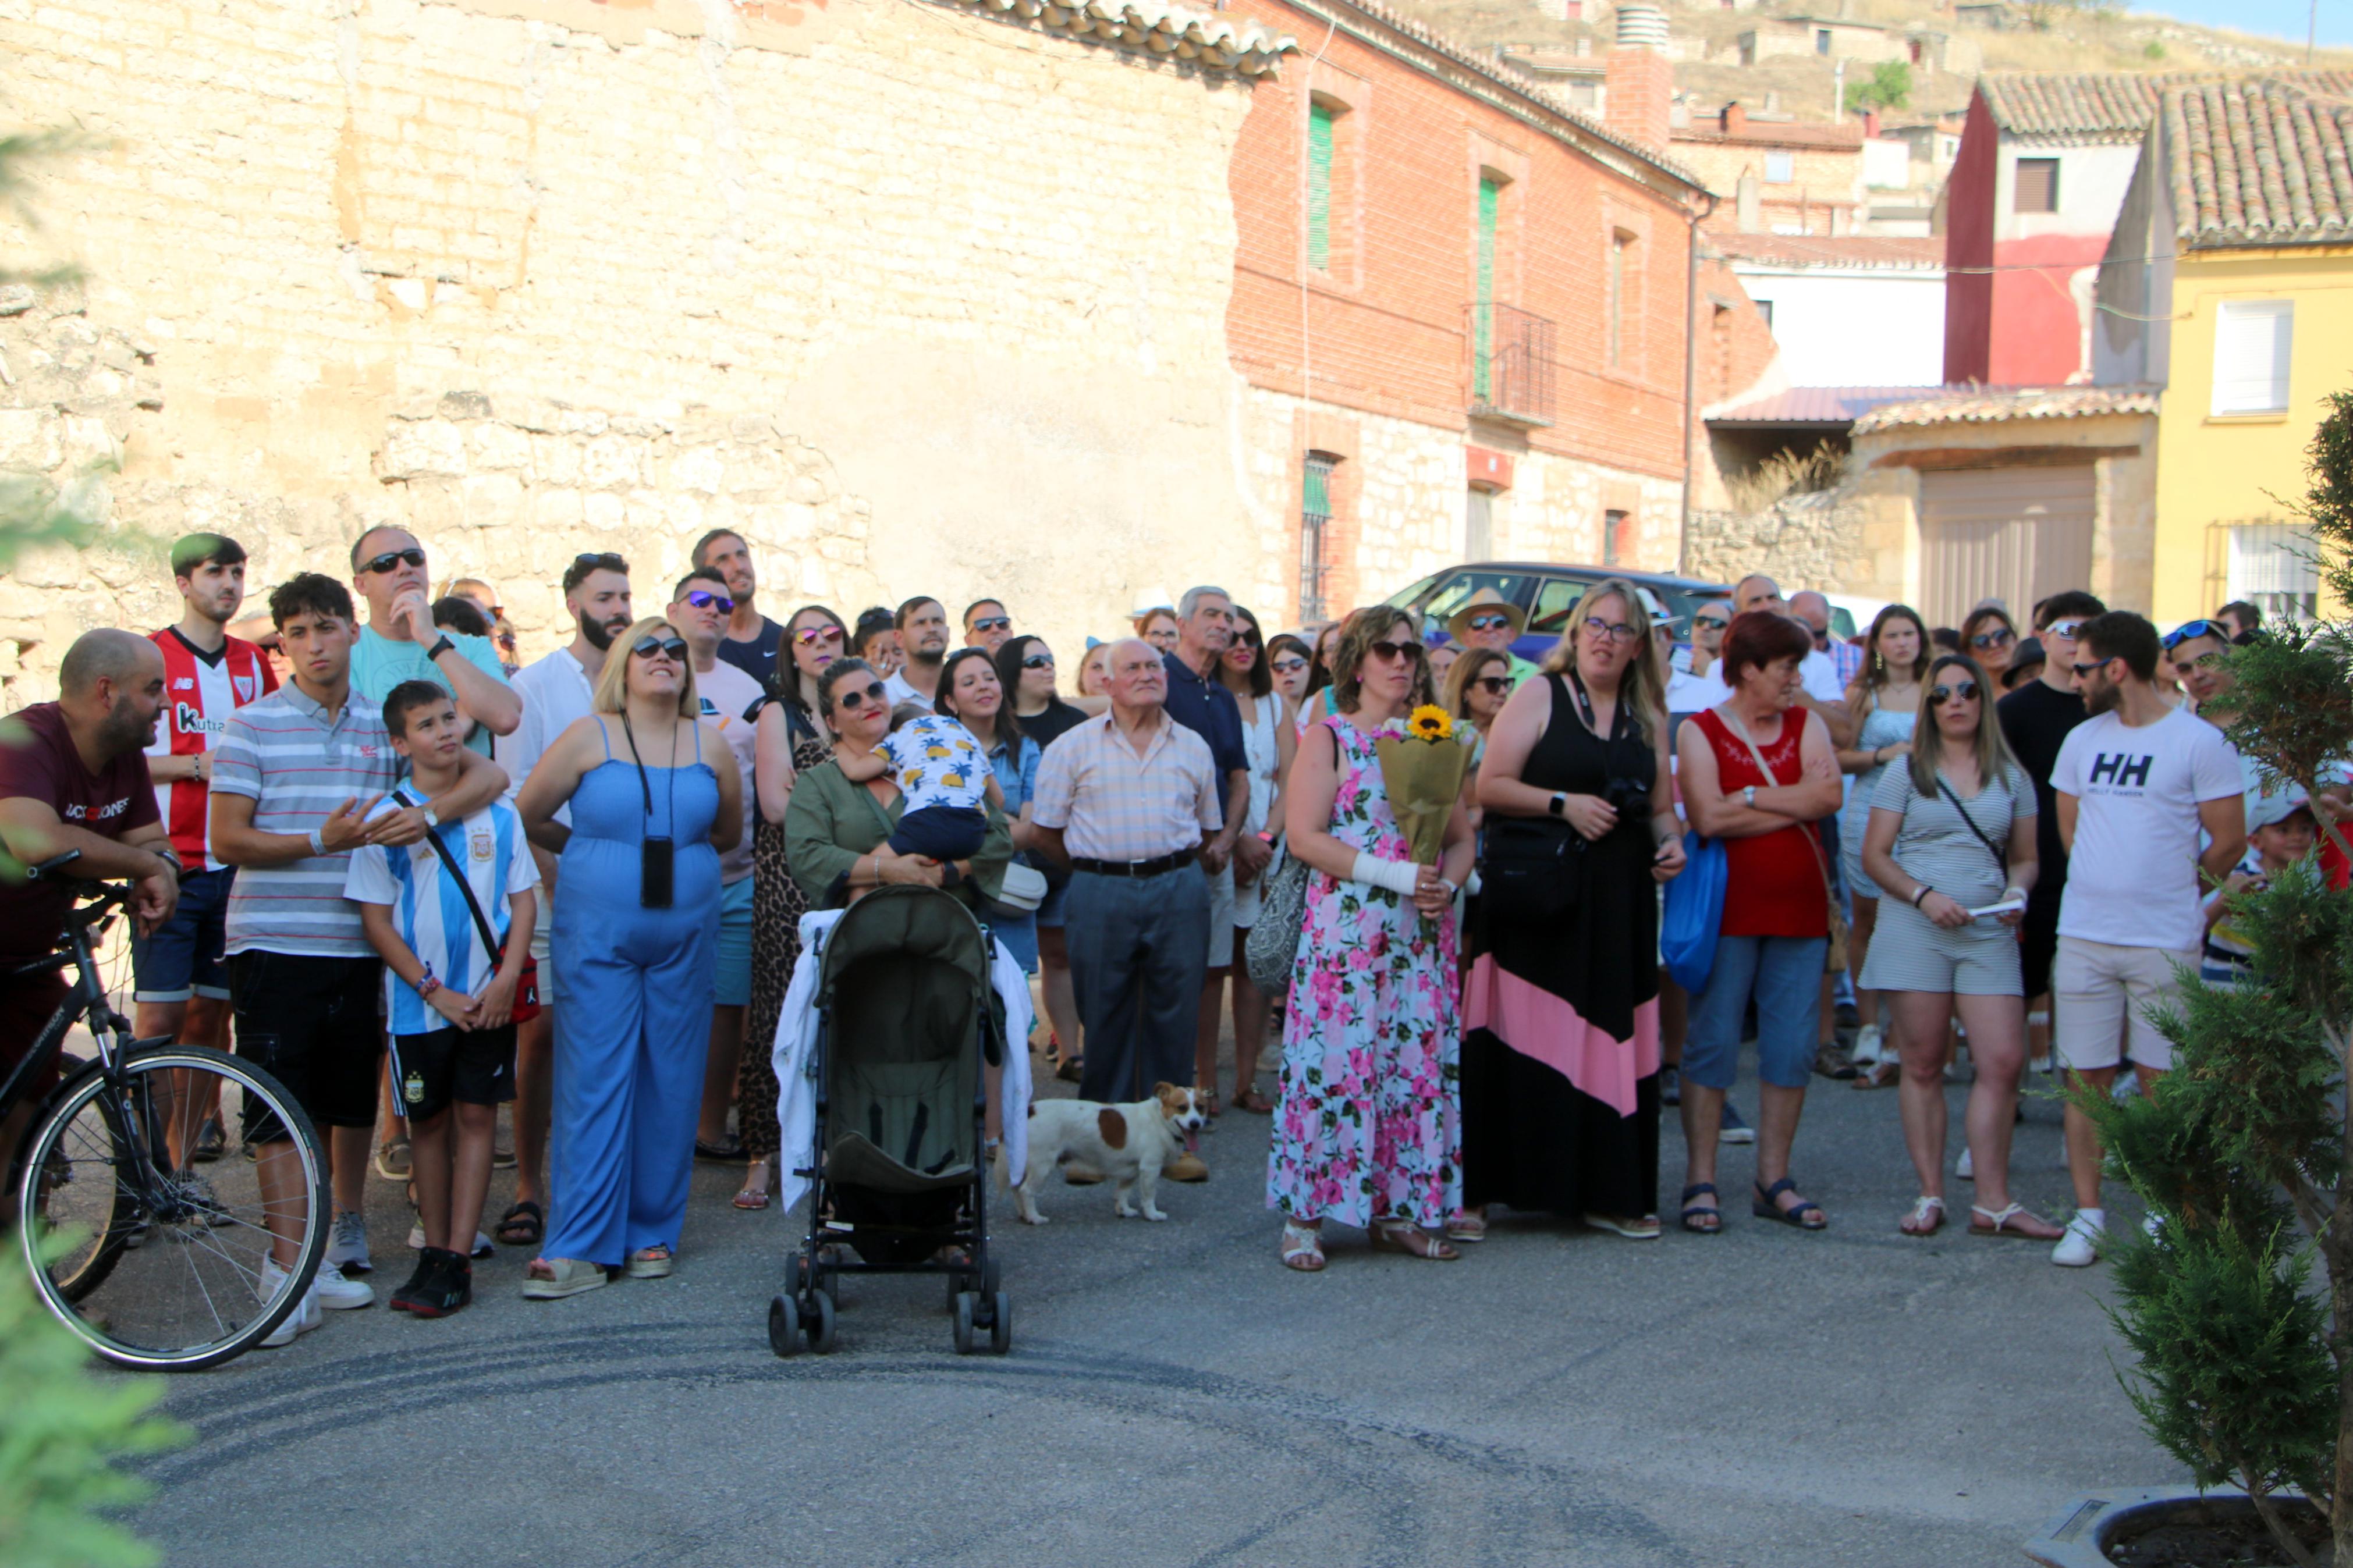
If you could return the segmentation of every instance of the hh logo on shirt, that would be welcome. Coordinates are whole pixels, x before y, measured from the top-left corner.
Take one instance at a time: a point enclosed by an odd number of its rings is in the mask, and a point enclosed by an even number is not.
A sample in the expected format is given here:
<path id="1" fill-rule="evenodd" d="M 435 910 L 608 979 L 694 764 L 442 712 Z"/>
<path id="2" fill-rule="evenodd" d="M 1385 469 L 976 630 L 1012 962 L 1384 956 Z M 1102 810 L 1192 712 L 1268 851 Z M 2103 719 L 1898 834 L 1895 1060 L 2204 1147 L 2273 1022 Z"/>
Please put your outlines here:
<path id="1" fill-rule="evenodd" d="M 2146 789 L 2154 758 L 2149 755 L 2110 754 L 2104 752 L 2096 753 L 2087 782 L 2093 784 L 2105 784 L 2118 789 Z"/>

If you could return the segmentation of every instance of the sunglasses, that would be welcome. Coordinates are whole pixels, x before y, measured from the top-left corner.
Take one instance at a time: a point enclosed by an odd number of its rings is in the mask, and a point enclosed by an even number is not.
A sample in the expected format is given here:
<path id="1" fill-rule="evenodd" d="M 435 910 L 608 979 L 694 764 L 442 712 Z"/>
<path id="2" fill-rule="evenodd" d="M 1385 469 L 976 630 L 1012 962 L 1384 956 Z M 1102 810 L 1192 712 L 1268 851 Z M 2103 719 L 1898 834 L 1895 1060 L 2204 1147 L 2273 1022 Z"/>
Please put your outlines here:
<path id="1" fill-rule="evenodd" d="M 1584 622 L 1585 628 L 1596 637 L 1606 637 L 1620 641 L 1631 641 L 1642 635 L 1639 627 L 1621 622 L 1607 622 L 1597 616 L 1587 616 Z"/>
<path id="2" fill-rule="evenodd" d="M 1721 630 L 1728 626 L 1730 617 L 1722 616 L 1702 615 L 1694 617 L 1694 626 Z"/>
<path id="3" fill-rule="evenodd" d="M 574 565 L 624 573 L 628 571 L 626 561 L 617 552 L 584 552 L 575 556 Z"/>
<path id="4" fill-rule="evenodd" d="M 2230 643 L 2232 635 L 2228 627 L 2212 619 L 2199 619 L 2185 624 L 2161 638 L 2162 647 L 2168 652 L 2186 641 L 2206 637 L 2211 637 L 2226 644 Z"/>
<path id="5" fill-rule="evenodd" d="M 2077 637 L 2081 627 L 2084 623 L 2082 619 L 2066 619 L 2052 623 L 2045 629 L 2042 635 L 2047 637 L 2053 637 L 2072 641 Z"/>
<path id="6" fill-rule="evenodd" d="M 734 602 L 730 596 L 705 590 L 690 590 L 685 596 L 685 602 L 698 609 L 716 607 L 722 614 L 730 614 L 734 606 Z"/>
<path id="7" fill-rule="evenodd" d="M 1009 630 L 1012 624 L 1010 617 L 1001 616 L 976 619 L 971 625 L 971 629 L 978 634 L 999 630 Z"/>
<path id="8" fill-rule="evenodd" d="M 838 690 L 835 695 L 836 706 L 852 711 L 859 710 L 868 704 L 887 705 L 886 688 L 878 681 L 861 689 Z"/>
<path id="9" fill-rule="evenodd" d="M 1940 683 L 1932 687 L 1928 694 L 1931 706 L 1941 706 L 1957 697 L 1962 700 L 1976 700 L 1980 689 L 1975 680 L 1963 679 L 1952 687 Z"/>
<path id="10" fill-rule="evenodd" d="M 1512 623 L 1511 617 L 1504 615 L 1473 616 L 1467 623 L 1469 629 L 1480 631 L 1508 628 Z"/>
<path id="11" fill-rule="evenodd" d="M 1054 656 L 1048 654 L 1035 654 L 1025 657 L 1021 661 L 1021 668 L 1025 669 L 1050 669 L 1056 668 L 1056 661 Z"/>
<path id="12" fill-rule="evenodd" d="M 384 552 L 363 563 L 361 571 L 366 574 L 379 574 L 389 573 L 403 563 L 415 568 L 423 568 L 427 563 L 427 556 L 422 548 L 412 546 L 402 550 Z"/>
<path id="13" fill-rule="evenodd" d="M 1276 673 L 1285 675 L 1293 674 L 1307 669 L 1309 660 L 1296 656 L 1290 656 L 1271 661 L 1271 668 Z"/>
<path id="14" fill-rule="evenodd" d="M 2072 663 L 2069 668 L 2079 679 L 2085 678 L 2091 673 L 2100 669 L 2112 661 L 2116 655 L 2087 663 Z"/>
<path id="15" fill-rule="evenodd" d="M 1506 692 L 1512 684 L 1508 679 L 1502 677 L 1481 677 L 1473 679 L 1470 684 L 1491 696 L 1500 696 Z"/>
<path id="16" fill-rule="evenodd" d="M 1989 648 L 2007 645 L 2016 641 L 2016 634 L 2008 628 L 1997 628 L 1992 630 L 1977 634 L 1969 637 L 1970 646 L 1979 648 Z"/>
<path id="17" fill-rule="evenodd" d="M 1367 656 L 1385 661 L 1420 663 L 1426 658 L 1426 650 L 1419 642 L 1376 641 L 1368 646 Z"/>
<path id="18" fill-rule="evenodd" d="M 819 643 L 838 644 L 843 641 L 844 634 L 839 626 L 828 625 L 802 629 L 795 635 L 795 641 L 803 647 L 813 647 Z"/>
<path id="19" fill-rule="evenodd" d="M 650 658 L 658 654 L 664 655 L 675 661 L 682 662 L 688 652 L 688 645 L 683 639 L 674 636 L 665 638 L 649 634 L 639 638 L 633 646 L 631 650 L 634 655 Z"/>

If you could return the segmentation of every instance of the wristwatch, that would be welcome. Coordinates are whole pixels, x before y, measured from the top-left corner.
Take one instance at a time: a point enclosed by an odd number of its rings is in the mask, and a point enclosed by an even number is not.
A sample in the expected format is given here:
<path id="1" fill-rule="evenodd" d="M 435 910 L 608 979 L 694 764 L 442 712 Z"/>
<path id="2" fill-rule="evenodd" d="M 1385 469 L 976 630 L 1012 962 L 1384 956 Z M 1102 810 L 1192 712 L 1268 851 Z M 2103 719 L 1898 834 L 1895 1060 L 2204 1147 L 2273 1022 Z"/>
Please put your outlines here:
<path id="1" fill-rule="evenodd" d="M 1743 802 L 1746 806 L 1755 808 L 1757 786 L 1751 784 L 1743 787 Z"/>
<path id="2" fill-rule="evenodd" d="M 427 662 L 436 661 L 443 653 L 456 650 L 455 646 L 451 638 L 444 633 L 427 651 Z"/>
<path id="3" fill-rule="evenodd" d="M 428 830 L 437 828 L 441 824 L 435 805 L 428 800 L 421 805 L 421 810 Z"/>
<path id="4" fill-rule="evenodd" d="M 1550 815 L 1555 817 L 1561 817 L 1565 816 L 1566 792 L 1555 792 L 1550 797 L 1547 809 Z"/>

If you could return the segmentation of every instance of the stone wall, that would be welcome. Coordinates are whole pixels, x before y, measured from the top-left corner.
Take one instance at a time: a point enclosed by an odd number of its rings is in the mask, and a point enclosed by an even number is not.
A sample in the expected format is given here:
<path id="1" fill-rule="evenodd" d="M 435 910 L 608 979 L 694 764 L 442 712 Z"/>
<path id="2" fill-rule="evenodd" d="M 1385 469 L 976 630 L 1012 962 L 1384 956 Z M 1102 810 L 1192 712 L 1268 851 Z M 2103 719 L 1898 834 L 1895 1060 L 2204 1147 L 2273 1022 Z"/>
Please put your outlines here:
<path id="1" fill-rule="evenodd" d="M 1889 599 L 1900 598 L 1904 579 L 1904 551 L 1901 537 L 1889 538 L 1883 508 L 1873 498 L 1841 490 L 1790 495 L 1757 512 L 1694 511 L 1689 527 L 1686 568 L 1690 575 L 1730 584 L 1751 573 L 1767 573 L 1788 594 L 1806 589 Z"/>
<path id="2" fill-rule="evenodd" d="M 1256 552 L 1231 442 L 1240 409 L 1222 341 L 1234 240 L 1227 168 L 1251 82 L 1176 58 L 1076 40 L 1018 16 L 898 0 L 192 0 L 164 24 L 142 0 L 0 0 L 8 117 L 22 126 L 79 125 L 88 144 L 47 164 L 30 195 L 39 228 L 0 231 L 0 257 L 74 260 L 84 279 L 0 317 L 0 468 L 87 482 L 110 523 L 153 536 L 217 527 L 252 551 L 257 589 L 308 567 L 346 575 L 345 547 L 370 522 L 400 521 L 426 540 L 436 574 L 491 577 L 535 657 L 564 637 L 554 577 L 575 551 L 612 548 L 631 556 L 641 604 L 676 580 L 695 534 L 725 524 L 751 539 L 770 611 L 815 596 L 847 613 L 922 591 L 951 602 L 1001 593 L 1022 626 L 1064 639 L 1109 627 L 1145 584 L 1232 576 Z M 104 551 L 27 563 L 0 587 L 0 699 L 35 699 L 72 633 L 90 624 L 159 625 L 177 611 L 153 557 Z"/>

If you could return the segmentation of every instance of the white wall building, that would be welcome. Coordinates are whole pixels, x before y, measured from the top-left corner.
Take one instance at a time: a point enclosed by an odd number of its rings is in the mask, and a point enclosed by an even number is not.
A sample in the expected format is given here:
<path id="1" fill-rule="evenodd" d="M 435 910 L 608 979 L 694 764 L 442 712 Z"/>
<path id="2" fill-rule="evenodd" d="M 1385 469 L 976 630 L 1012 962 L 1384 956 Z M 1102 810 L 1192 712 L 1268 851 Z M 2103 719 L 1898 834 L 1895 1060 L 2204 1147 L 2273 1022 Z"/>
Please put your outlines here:
<path id="1" fill-rule="evenodd" d="M 1942 237 L 1814 237 L 1739 234 L 1710 236 L 1772 328 L 1789 385 L 1800 387 L 1936 385 L 1942 382 L 1945 316 L 1945 272 Z"/>

